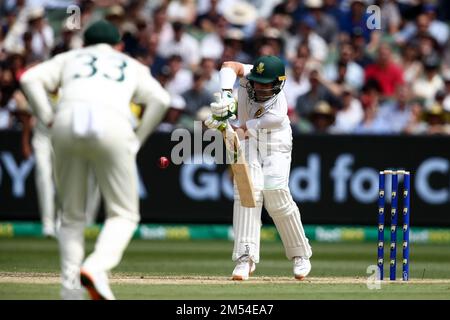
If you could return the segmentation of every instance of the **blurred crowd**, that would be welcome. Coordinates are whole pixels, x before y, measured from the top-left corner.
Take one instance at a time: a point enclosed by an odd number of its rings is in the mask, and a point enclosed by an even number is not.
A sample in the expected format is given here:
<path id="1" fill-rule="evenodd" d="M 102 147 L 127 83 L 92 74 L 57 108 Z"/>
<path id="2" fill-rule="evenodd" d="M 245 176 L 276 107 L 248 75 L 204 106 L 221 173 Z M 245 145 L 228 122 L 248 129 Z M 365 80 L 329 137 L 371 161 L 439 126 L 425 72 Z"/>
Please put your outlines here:
<path id="1" fill-rule="evenodd" d="M 82 32 L 93 21 L 104 18 L 118 26 L 123 34 L 124 51 L 148 66 L 153 74 L 172 95 L 171 107 L 159 131 L 170 131 L 178 127 L 193 128 L 193 120 L 204 120 L 214 93 L 220 90 L 218 71 L 222 63 L 229 60 L 250 63 L 259 55 L 277 55 L 286 63 L 288 76 L 284 87 L 289 108 L 289 115 L 294 133 L 365 134 L 450 134 L 450 1 L 404 0 L 395 1 L 385 0 L 155 0 L 3 0 L 0 5 L 0 129 L 20 129 L 23 118 L 27 116 L 27 103 L 18 86 L 18 79 L 26 68 L 59 53 L 83 46 Z M 79 28 L 73 28 L 74 16 L 68 14 L 66 8 L 72 4 L 80 7 Z M 371 5 L 377 5 L 380 10 L 366 10 Z"/>

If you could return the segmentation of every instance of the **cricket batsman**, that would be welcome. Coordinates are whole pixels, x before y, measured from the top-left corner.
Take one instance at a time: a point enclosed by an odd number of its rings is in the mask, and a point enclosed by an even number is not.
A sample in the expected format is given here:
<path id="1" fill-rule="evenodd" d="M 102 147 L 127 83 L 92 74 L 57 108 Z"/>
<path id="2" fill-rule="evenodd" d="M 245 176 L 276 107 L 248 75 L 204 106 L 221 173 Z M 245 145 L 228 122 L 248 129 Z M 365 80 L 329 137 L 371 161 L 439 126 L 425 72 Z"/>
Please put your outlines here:
<path id="1" fill-rule="evenodd" d="M 83 293 L 80 284 L 87 289 L 92 299 L 114 299 L 108 280 L 108 271 L 118 265 L 139 221 L 138 180 L 135 161 L 138 150 L 147 137 L 162 119 L 169 105 L 169 95 L 151 75 L 147 67 L 120 52 L 122 45 L 118 28 L 102 19 L 88 27 L 84 34 L 84 48 L 63 53 L 26 71 L 20 80 L 22 86 L 37 117 L 49 127 L 54 151 L 55 179 L 56 190 L 60 199 L 62 208 L 61 224 L 58 236 L 60 249 L 62 286 L 61 295 L 63 299 L 82 299 Z M 106 219 L 93 251 L 84 261 L 85 202 L 89 170 L 93 171 L 105 203 Z M 129 106 L 131 101 L 146 107 L 139 127 L 134 128 L 134 120 Z M 55 112 L 49 103 L 46 92 L 54 92 L 61 88 L 61 95 Z"/>
<path id="2" fill-rule="evenodd" d="M 299 210 L 291 195 L 288 185 L 290 169 L 292 145 L 292 133 L 287 112 L 287 103 L 283 90 L 286 77 L 284 63 L 277 56 L 260 56 L 252 66 L 233 61 L 223 63 L 220 71 L 221 99 L 211 104 L 212 115 L 204 122 L 207 127 L 222 130 L 231 130 L 229 121 L 237 117 L 240 128 L 246 131 L 246 137 L 241 143 L 241 151 L 245 153 L 255 193 L 256 208 L 248 208 L 241 205 L 235 181 L 234 194 L 233 227 L 235 240 L 232 258 L 236 263 L 232 276 L 232 280 L 247 280 L 259 261 L 260 251 L 261 212 L 263 204 L 273 220 L 282 240 L 287 258 L 293 261 L 293 272 L 296 279 L 302 280 L 308 275 L 311 269 L 310 259 L 312 251 L 302 225 Z M 237 77 L 239 77 L 237 105 L 232 93 L 233 87 Z"/>

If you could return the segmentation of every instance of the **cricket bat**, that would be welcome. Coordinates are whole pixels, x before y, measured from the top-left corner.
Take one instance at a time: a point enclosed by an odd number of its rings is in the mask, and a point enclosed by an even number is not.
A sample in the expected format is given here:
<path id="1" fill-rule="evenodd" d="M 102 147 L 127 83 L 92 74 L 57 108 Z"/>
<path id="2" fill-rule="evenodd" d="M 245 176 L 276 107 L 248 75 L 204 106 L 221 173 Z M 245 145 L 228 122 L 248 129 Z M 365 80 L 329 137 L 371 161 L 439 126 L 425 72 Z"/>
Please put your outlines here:
<path id="1" fill-rule="evenodd" d="M 239 138 L 236 132 L 231 127 L 226 129 L 222 130 L 223 137 L 225 144 L 227 157 L 228 157 L 238 192 L 239 192 L 240 200 L 242 206 L 252 208 L 256 207 L 256 204 L 253 185 L 246 160 L 240 146 Z M 217 99 L 220 99 L 220 95 L 215 94 Z"/>

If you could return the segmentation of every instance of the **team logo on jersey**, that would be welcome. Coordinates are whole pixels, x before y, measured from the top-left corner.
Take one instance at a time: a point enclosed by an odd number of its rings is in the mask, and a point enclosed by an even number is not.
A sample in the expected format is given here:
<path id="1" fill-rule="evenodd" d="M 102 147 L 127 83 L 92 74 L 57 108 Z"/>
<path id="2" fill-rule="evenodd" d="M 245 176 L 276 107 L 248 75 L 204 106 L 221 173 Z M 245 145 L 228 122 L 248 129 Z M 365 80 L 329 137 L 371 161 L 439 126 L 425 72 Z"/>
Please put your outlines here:
<path id="1" fill-rule="evenodd" d="M 265 110 L 263 106 L 260 106 L 258 110 L 256 111 L 254 116 L 255 118 L 259 118 L 262 114 L 264 110 Z"/>
<path id="2" fill-rule="evenodd" d="M 262 74 L 264 71 L 264 63 L 262 62 L 260 62 L 257 67 L 256 70 L 256 71 L 258 74 Z"/>

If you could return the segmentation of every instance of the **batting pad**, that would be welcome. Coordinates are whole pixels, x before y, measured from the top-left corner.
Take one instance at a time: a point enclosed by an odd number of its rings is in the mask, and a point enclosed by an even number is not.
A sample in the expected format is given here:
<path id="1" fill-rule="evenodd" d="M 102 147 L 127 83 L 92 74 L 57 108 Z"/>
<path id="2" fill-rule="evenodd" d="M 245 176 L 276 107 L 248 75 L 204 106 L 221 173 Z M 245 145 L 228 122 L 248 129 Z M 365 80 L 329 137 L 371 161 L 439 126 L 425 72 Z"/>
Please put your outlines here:
<path id="1" fill-rule="evenodd" d="M 275 224 L 284 245 L 287 258 L 290 260 L 297 256 L 305 257 L 309 258 L 312 254 L 311 248 L 305 234 L 301 221 L 299 209 L 293 200 L 289 191 L 284 189 L 279 189 L 275 190 L 263 190 L 264 200 L 264 205 Z"/>
<path id="2" fill-rule="evenodd" d="M 232 256 L 232 260 L 235 261 L 243 255 L 248 255 L 255 263 L 259 262 L 260 241 L 261 215 L 263 200 L 261 189 L 262 189 L 262 170 L 260 166 L 256 165 L 250 165 L 249 168 L 250 175 L 253 180 L 256 204 L 256 208 L 249 208 L 241 206 L 240 201 L 239 194 L 235 185 L 234 192 L 233 223 L 234 241 L 234 247 Z"/>

